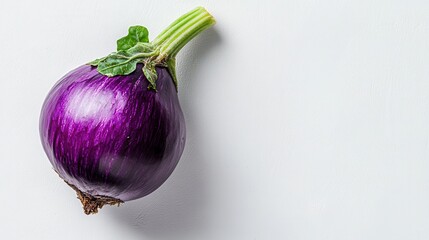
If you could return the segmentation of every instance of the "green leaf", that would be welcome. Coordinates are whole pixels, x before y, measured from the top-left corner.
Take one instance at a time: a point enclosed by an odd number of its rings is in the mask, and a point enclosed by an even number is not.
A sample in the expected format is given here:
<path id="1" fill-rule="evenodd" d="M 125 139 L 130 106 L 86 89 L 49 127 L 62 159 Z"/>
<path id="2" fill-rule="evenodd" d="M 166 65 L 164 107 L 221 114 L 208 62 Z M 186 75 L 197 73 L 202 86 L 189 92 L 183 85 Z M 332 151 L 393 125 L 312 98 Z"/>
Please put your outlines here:
<path id="1" fill-rule="evenodd" d="M 130 26 L 128 30 L 128 35 L 117 40 L 117 51 L 125 51 L 131 48 L 140 42 L 144 43 L 148 43 L 149 41 L 149 34 L 147 28 L 146 28 L 142 26 Z"/>
<path id="2" fill-rule="evenodd" d="M 107 58 L 108 57 L 104 57 L 102 58 L 96 59 L 88 63 L 88 65 L 94 66 L 98 66 L 99 63 Z"/>
<path id="3" fill-rule="evenodd" d="M 155 63 L 151 61 L 149 61 L 144 64 L 143 69 L 142 69 L 145 76 L 149 82 L 149 84 L 148 89 L 152 89 L 156 91 L 156 81 L 158 77 L 155 66 Z"/>
<path id="4" fill-rule="evenodd" d="M 135 58 L 123 52 L 119 52 L 117 53 L 113 53 L 108 56 L 103 60 L 98 63 L 98 67 L 97 68 L 98 72 L 107 76 L 112 77 L 110 76 L 123 75 L 127 75 L 135 71 L 137 62 L 140 60 Z"/>
<path id="5" fill-rule="evenodd" d="M 152 44 L 148 43 L 138 42 L 137 44 L 125 51 L 129 54 L 149 53 L 153 53 L 155 50 Z"/>

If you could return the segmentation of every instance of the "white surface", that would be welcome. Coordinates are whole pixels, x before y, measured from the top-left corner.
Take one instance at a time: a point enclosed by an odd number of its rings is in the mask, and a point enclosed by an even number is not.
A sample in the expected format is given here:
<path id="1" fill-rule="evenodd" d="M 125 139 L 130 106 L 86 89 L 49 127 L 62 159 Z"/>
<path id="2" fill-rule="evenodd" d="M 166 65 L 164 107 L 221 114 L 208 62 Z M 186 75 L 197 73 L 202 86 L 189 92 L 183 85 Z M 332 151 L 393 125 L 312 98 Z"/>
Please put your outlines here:
<path id="1" fill-rule="evenodd" d="M 1 239 L 195 239 L 216 240 L 223 239 L 364 240 L 397 239 L 427 240 L 429 235 L 429 2 L 425 0 L 394 1 L 390 0 L 320 1 L 312 0 L 246 1 L 228 0 L 206 1 L 100 1 L 16 1 L 0 2 L 1 55 L 0 108 L 0 141 Z M 85 216 L 74 192 L 57 177 L 42 149 L 38 134 L 38 116 L 43 99 L 55 82 L 71 69 L 114 50 L 116 39 L 124 35 L 129 25 L 141 24 L 149 28 L 152 38 L 177 17 L 198 5 L 205 6 L 217 19 L 217 25 L 194 40 L 181 53 L 178 60 L 181 101 L 188 125 L 188 138 L 185 152 L 175 172 L 162 187 L 148 197 L 127 203 L 120 207 L 106 207 L 96 216 Z"/>

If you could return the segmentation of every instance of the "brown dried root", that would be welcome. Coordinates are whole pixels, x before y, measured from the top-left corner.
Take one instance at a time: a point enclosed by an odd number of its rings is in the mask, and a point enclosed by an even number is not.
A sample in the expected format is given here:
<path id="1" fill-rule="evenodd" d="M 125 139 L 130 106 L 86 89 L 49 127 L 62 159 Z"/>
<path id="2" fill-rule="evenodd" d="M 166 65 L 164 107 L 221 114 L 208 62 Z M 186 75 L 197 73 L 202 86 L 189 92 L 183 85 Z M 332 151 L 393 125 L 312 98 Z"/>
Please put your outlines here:
<path id="1" fill-rule="evenodd" d="M 99 211 L 97 210 L 100 209 L 105 205 L 116 205 L 116 203 L 119 207 L 119 205 L 124 202 L 122 200 L 106 196 L 93 196 L 87 193 L 81 192 L 78 188 L 73 185 L 66 182 L 70 187 L 76 191 L 78 199 L 80 200 L 83 206 L 84 212 L 84 213 L 88 215 L 91 214 L 95 214 Z"/>

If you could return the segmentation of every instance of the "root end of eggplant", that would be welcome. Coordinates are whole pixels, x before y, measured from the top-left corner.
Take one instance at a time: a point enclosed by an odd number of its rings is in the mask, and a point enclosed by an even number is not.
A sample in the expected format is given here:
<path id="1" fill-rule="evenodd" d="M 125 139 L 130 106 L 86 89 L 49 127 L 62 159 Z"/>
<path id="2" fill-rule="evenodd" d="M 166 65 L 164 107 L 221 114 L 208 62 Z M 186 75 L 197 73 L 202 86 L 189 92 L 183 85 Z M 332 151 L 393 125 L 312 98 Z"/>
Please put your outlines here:
<path id="1" fill-rule="evenodd" d="M 84 213 L 87 215 L 94 214 L 98 213 L 98 210 L 102 208 L 105 205 L 118 205 L 118 207 L 121 203 L 125 203 L 122 200 L 106 196 L 94 196 L 90 194 L 81 191 L 75 186 L 66 182 L 70 187 L 76 191 L 77 197 L 81 202 L 83 206 Z"/>

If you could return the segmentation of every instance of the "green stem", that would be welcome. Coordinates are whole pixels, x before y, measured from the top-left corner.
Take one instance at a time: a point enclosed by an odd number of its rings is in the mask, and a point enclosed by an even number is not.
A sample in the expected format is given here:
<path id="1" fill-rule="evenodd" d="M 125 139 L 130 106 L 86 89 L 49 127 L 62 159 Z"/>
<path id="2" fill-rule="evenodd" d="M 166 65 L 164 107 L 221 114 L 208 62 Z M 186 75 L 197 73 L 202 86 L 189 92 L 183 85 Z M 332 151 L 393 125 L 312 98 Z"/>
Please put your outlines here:
<path id="1" fill-rule="evenodd" d="M 177 19 L 172 23 L 157 36 L 152 42 L 155 45 L 159 45 L 163 43 L 165 41 L 168 36 L 172 35 L 172 32 L 176 30 L 177 28 L 181 26 L 189 20 L 189 18 L 192 18 L 199 10 L 200 12 L 200 7 L 199 7 L 183 15 Z"/>
<path id="2" fill-rule="evenodd" d="M 199 7 L 185 14 L 175 21 L 162 32 L 158 36 L 152 43 L 158 51 L 159 56 L 157 58 L 157 62 L 166 61 L 169 59 L 174 58 L 181 49 L 191 40 L 200 33 L 211 26 L 215 24 L 215 20 L 203 7 Z"/>
<path id="3" fill-rule="evenodd" d="M 97 71 L 101 74 L 111 77 L 121 75 L 127 75 L 135 71 L 138 63 L 143 63 L 143 73 L 151 85 L 147 87 L 156 91 L 156 82 L 158 78 L 156 68 L 156 66 L 160 66 L 167 67 L 177 89 L 177 79 L 175 67 L 176 63 L 175 57 L 180 50 L 190 41 L 201 32 L 215 24 L 215 20 L 203 7 L 199 7 L 183 15 L 175 21 L 162 32 L 150 43 L 146 42 L 148 33 L 146 28 L 141 26 L 133 26 L 129 28 L 128 35 L 122 38 L 117 41 L 117 47 L 118 51 L 110 54 L 104 58 L 96 59 L 88 64 L 92 66 L 97 66 Z"/>

